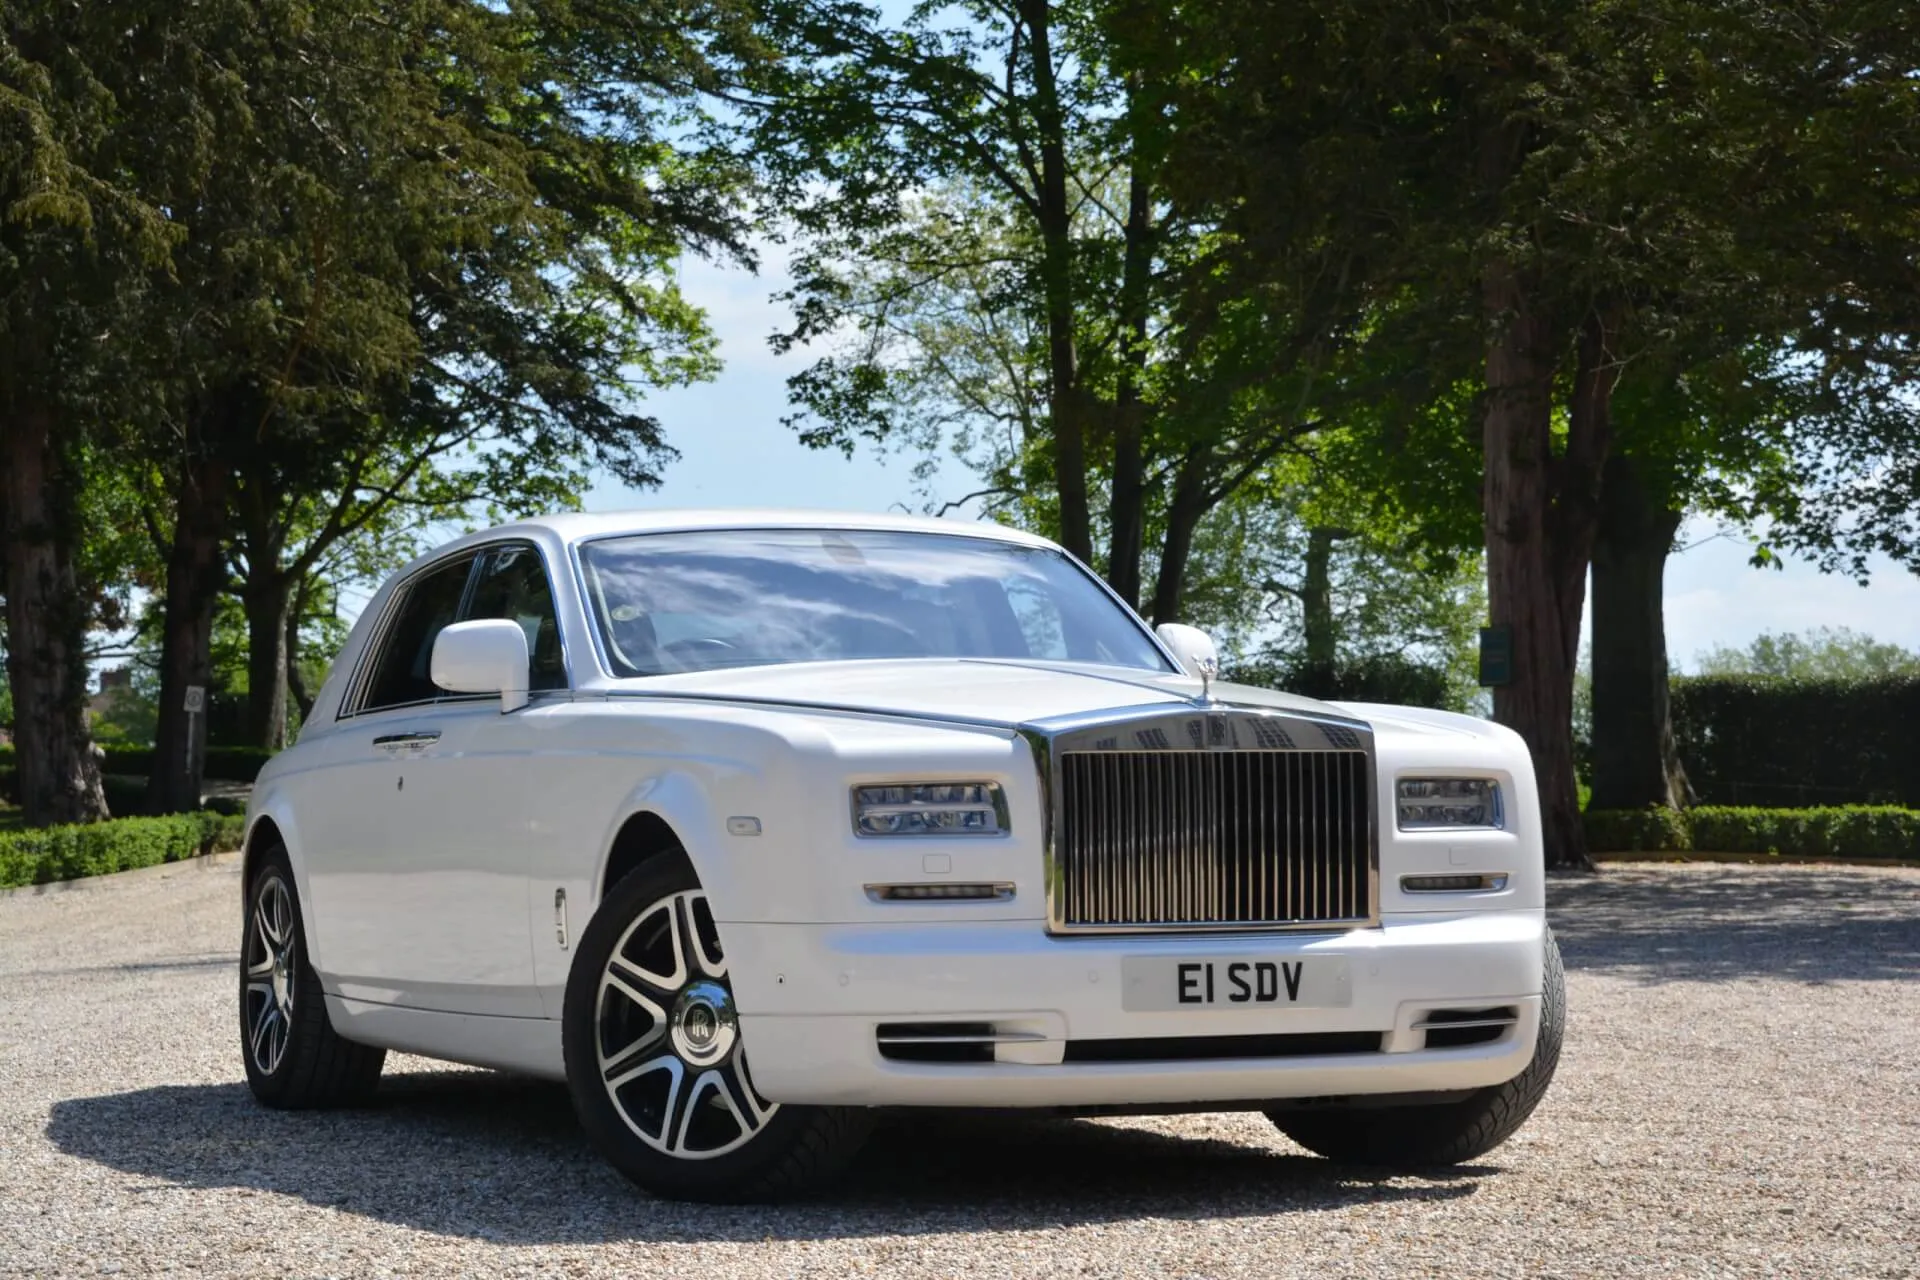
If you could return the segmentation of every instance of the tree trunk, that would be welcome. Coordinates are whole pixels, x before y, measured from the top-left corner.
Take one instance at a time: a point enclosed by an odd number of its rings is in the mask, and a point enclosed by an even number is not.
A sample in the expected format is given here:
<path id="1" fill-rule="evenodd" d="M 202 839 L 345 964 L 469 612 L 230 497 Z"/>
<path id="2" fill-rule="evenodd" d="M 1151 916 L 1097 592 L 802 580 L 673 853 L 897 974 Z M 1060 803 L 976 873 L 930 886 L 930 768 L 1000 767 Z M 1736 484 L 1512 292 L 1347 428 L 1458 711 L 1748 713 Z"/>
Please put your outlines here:
<path id="1" fill-rule="evenodd" d="M 303 577 L 295 590 L 286 616 L 284 648 L 285 662 L 285 677 L 288 691 L 299 712 L 302 725 L 310 718 L 314 703 L 314 696 L 308 689 L 300 669 L 300 624 L 305 612 L 308 590 L 308 579 Z"/>
<path id="2" fill-rule="evenodd" d="M 154 763 L 148 786 L 148 808 L 161 813 L 198 808 L 204 771 L 207 717 L 204 702 L 198 714 L 188 714 L 185 704 L 191 687 L 206 692 L 212 676 L 211 636 L 214 612 L 226 579 L 225 547 L 229 516 L 230 467 L 218 458 L 183 458 L 175 495 L 175 522 L 167 569 L 160 668 L 161 683 Z"/>
<path id="3" fill-rule="evenodd" d="M 1179 621 L 1186 570 L 1197 525 L 1209 508 L 1206 493 L 1206 469 L 1204 451 L 1189 450 L 1176 472 L 1173 494 L 1169 505 L 1152 608 L 1152 620 L 1155 625 Z"/>
<path id="4" fill-rule="evenodd" d="M 1546 859 L 1553 866 L 1590 867 L 1580 820 L 1571 744 L 1572 684 L 1584 572 L 1578 585 L 1564 580 L 1566 560 L 1556 545 L 1554 459 L 1551 441 L 1552 391 L 1560 344 L 1558 327 L 1537 305 L 1526 284 L 1507 263 L 1489 265 L 1483 282 L 1486 311 L 1498 330 L 1488 349 L 1486 365 L 1487 402 L 1483 436 L 1483 512 L 1486 539 L 1489 611 L 1492 624 L 1512 629 L 1512 680 L 1493 689 L 1495 719 L 1519 732 L 1530 749 L 1540 798 Z"/>
<path id="5" fill-rule="evenodd" d="M 1114 453 L 1109 518 L 1108 583 L 1130 606 L 1138 607 L 1141 596 L 1141 567 L 1144 537 L 1143 381 L 1147 356 L 1151 298 L 1150 283 L 1153 256 L 1149 164 L 1139 120 L 1146 107 L 1140 104 L 1135 75 L 1129 85 L 1129 114 L 1135 122 L 1131 148 L 1128 216 L 1124 231 L 1124 250 L 1119 319 L 1124 337 L 1114 423 Z"/>
<path id="6" fill-rule="evenodd" d="M 1692 799 L 1672 730 L 1663 607 L 1664 567 L 1683 514 L 1654 499 L 1636 462 L 1616 455 L 1604 467 L 1599 528 L 1592 561 L 1593 619 L 1592 807 L 1601 808 L 1681 807 Z"/>
<path id="7" fill-rule="evenodd" d="M 288 695 L 288 636 L 291 595 L 290 585 L 283 575 L 262 575 L 265 581 L 248 584 L 241 595 L 248 626 L 248 737 L 250 744 L 276 751 L 286 746 Z"/>
<path id="8" fill-rule="evenodd" d="M 1088 471 L 1084 422 L 1078 378 L 1073 268 L 1072 209 L 1069 198 L 1064 116 L 1051 57 L 1050 0 L 1022 0 L 1021 13 L 1030 37 L 1041 174 L 1037 196 L 1049 370 L 1049 408 L 1060 515 L 1060 543 L 1084 563 L 1093 564 Z"/>
<path id="9" fill-rule="evenodd" d="M 75 482 L 56 439 L 54 414 L 48 405 L 17 406 L 4 423 L 4 513 L 8 676 L 13 696 L 16 787 L 25 822 L 33 826 L 94 821 L 108 816 L 87 718 L 86 610 L 75 574 Z"/>
<path id="10" fill-rule="evenodd" d="M 1301 590 L 1305 663 L 1310 670 L 1332 674 L 1337 658 L 1337 635 L 1332 605 L 1331 578 L 1331 555 L 1336 542 L 1345 535 L 1345 531 L 1325 526 L 1314 526 L 1309 532 Z"/>

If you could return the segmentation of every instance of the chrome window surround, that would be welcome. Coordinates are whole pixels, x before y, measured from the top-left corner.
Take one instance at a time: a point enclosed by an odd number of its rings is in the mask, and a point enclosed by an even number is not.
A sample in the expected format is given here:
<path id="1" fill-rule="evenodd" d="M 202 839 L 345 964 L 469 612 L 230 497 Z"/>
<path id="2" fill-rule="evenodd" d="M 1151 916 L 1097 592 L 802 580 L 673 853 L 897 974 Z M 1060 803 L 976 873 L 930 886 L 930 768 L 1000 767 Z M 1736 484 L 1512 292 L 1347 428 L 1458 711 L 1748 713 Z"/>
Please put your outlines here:
<path id="1" fill-rule="evenodd" d="M 369 633 L 367 641 L 355 658 L 355 666 L 333 717 L 336 723 L 359 716 L 452 703 L 487 700 L 498 696 L 487 694 L 456 694 L 443 692 L 433 699 L 371 707 L 363 705 L 376 654 L 380 652 L 415 583 L 463 557 L 471 557 L 455 621 L 463 621 L 474 590 L 476 571 L 486 556 L 505 547 L 528 546 L 539 556 L 552 594 L 568 687 L 563 690 L 543 690 L 530 694 L 530 701 L 543 697 L 570 696 L 577 687 L 565 627 L 560 621 L 560 595 L 551 561 L 537 541 L 515 537 L 464 546 L 419 567 L 393 586 L 383 613 Z"/>
<path id="2" fill-rule="evenodd" d="M 1337 933 L 1380 925 L 1380 856 L 1378 781 L 1373 733 L 1366 721 L 1294 711 L 1210 702 L 1174 710 L 1158 707 L 1128 713 L 1100 712 L 1024 724 L 1018 728 L 1033 756 L 1041 791 L 1043 866 L 1048 933 L 1061 936 L 1160 936 L 1247 933 Z M 1059 760 L 1068 753 L 1114 751 L 1318 751 L 1358 748 L 1367 758 L 1367 914 L 1350 919 L 1295 922 L 1248 922 L 1079 925 L 1066 922 L 1061 904 L 1066 875 L 1057 853 L 1058 833 L 1064 819 Z M 1136 745 L 1119 746 L 1122 733 L 1132 737 Z"/>

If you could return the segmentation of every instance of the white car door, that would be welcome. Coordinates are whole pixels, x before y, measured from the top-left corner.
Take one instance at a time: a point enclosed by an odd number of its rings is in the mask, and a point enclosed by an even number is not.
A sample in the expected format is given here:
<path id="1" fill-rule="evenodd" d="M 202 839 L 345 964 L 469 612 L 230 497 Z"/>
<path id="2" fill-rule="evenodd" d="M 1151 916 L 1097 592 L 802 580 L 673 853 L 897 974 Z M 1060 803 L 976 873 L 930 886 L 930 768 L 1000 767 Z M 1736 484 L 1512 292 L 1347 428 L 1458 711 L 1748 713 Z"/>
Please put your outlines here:
<path id="1" fill-rule="evenodd" d="M 539 1018 L 543 1013 L 535 982 L 528 894 L 540 804 L 556 790 L 544 773 L 559 766 L 560 757 L 547 748 L 571 700 L 548 576 L 536 547 L 511 542 L 483 551 L 459 619 L 507 619 L 519 623 L 527 632 L 530 661 L 528 705 L 503 715 L 499 698 L 441 699 L 418 727 L 437 736 L 402 761 L 406 786 L 398 791 L 396 831 L 406 833 L 407 848 L 395 854 L 420 870 L 425 898 L 412 903 L 414 939 L 404 949 L 407 983 L 429 1007 L 462 1012 Z"/>
<path id="2" fill-rule="evenodd" d="M 424 570 L 395 594 L 365 677 L 350 695 L 349 714 L 328 732 L 327 765 L 312 779 L 300 817 L 320 960 L 331 989 L 350 999 L 453 1013 L 538 1016 L 539 1004 L 533 983 L 524 843 L 487 835 L 486 815 L 500 816 L 502 802 L 483 793 L 498 782 L 471 766 L 472 747 L 501 718 L 498 698 L 444 694 L 428 676 L 433 642 L 442 628 L 460 618 L 484 566 L 470 553 Z"/>

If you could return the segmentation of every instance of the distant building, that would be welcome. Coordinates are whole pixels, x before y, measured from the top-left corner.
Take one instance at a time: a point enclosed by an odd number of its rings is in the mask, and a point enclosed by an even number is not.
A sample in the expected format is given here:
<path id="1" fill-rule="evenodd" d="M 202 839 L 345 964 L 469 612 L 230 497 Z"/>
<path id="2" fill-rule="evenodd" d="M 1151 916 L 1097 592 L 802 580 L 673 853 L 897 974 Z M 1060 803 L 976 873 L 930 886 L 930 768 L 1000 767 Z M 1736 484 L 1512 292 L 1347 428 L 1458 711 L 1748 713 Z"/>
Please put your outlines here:
<path id="1" fill-rule="evenodd" d="M 130 693 L 132 689 L 132 673 L 129 667 L 102 669 L 99 675 L 100 690 L 88 700 L 89 716 L 96 717 L 113 709 L 119 691 L 124 690 Z"/>

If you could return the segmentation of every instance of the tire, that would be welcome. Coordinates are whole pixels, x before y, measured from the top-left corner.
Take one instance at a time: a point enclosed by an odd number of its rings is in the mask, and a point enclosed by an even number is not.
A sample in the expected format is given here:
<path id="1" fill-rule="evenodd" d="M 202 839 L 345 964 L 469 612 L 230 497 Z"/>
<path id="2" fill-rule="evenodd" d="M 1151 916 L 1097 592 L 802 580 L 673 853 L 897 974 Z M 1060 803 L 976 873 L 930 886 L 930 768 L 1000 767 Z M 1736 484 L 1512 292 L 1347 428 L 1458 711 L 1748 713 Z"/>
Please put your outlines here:
<path id="1" fill-rule="evenodd" d="M 247 885 L 239 970 L 239 1015 L 240 1047 L 250 1090 L 260 1103 L 280 1109 L 308 1109 L 351 1105 L 364 1101 L 376 1089 L 386 1050 L 351 1042 L 337 1035 L 328 1017 L 321 985 L 309 962 L 297 890 L 284 846 L 276 845 L 264 851 Z"/>
<path id="2" fill-rule="evenodd" d="M 1319 1155 L 1344 1163 L 1410 1167 L 1458 1164 L 1489 1152 L 1514 1134 L 1542 1100 L 1558 1065 L 1565 1028 L 1565 987 L 1563 966 L 1557 943 L 1549 929 L 1546 936 L 1541 1022 L 1533 1058 L 1520 1074 L 1507 1082 L 1479 1090 L 1457 1102 L 1364 1110 L 1267 1112 L 1269 1119 L 1289 1138 Z"/>
<path id="3" fill-rule="evenodd" d="M 563 1039 L 567 1078 L 579 1120 L 598 1151 L 631 1182 L 660 1197 L 720 1203 L 774 1202 L 808 1194 L 826 1185 L 849 1163 L 872 1127 L 866 1109 L 785 1105 L 767 1102 L 753 1088 L 716 928 L 697 878 L 682 856 L 662 856 L 629 873 L 611 890 L 581 936 L 563 1007 Z"/>

